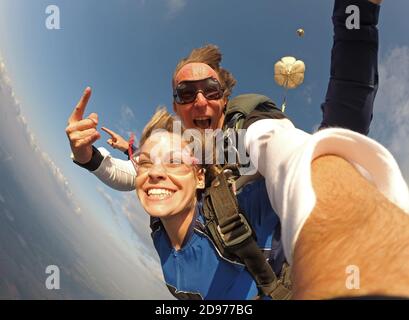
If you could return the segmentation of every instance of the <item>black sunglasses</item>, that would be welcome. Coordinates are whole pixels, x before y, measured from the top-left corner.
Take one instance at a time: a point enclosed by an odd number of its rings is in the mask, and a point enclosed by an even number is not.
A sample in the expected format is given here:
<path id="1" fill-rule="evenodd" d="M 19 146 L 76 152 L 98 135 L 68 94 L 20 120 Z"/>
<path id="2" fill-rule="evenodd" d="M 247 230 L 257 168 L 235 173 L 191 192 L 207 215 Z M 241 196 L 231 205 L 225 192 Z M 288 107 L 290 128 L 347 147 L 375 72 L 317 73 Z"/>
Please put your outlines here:
<path id="1" fill-rule="evenodd" d="M 205 79 L 192 81 L 183 81 L 179 83 L 176 87 L 173 92 L 174 101 L 179 104 L 186 104 L 194 102 L 198 93 L 201 91 L 205 98 L 209 100 L 217 100 L 223 98 L 224 90 L 218 80 L 214 78 L 210 77 Z"/>

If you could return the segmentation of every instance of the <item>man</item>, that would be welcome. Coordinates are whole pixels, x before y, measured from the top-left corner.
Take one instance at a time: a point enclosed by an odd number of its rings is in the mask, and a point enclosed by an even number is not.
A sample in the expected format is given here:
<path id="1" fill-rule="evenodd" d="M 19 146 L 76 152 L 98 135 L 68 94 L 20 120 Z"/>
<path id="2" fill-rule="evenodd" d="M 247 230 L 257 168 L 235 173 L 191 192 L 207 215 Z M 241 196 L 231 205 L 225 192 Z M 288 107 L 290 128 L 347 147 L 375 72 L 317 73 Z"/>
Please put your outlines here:
<path id="1" fill-rule="evenodd" d="M 380 0 L 335 0 L 333 19 L 335 36 L 331 59 L 331 75 L 325 103 L 322 105 L 323 117 L 321 128 L 335 126 L 345 127 L 365 134 L 368 132 L 378 80 L 377 67 L 378 33 L 376 26 L 378 20 Z M 174 110 L 187 128 L 210 129 L 222 129 L 225 118 L 225 109 L 230 95 L 236 81 L 230 72 L 220 66 L 221 54 L 217 47 L 209 45 L 202 48 L 194 49 L 187 58 L 181 60 L 175 70 L 172 83 L 175 96 L 173 106 Z M 134 173 L 131 163 L 111 158 L 105 149 L 103 156 L 92 144 L 100 138 L 100 133 L 96 130 L 98 123 L 98 114 L 92 113 L 88 118 L 83 119 L 84 111 L 91 94 L 91 89 L 87 88 L 69 120 L 66 130 L 74 157 L 76 163 L 89 170 L 105 183 L 115 189 L 123 191 L 134 189 Z M 192 101 L 183 101 L 179 99 L 177 92 L 178 86 L 187 83 L 198 81 L 195 85 L 210 85 L 205 83 L 209 79 L 215 78 L 224 90 L 221 96 L 206 97 L 200 89 L 196 86 Z M 269 118 L 287 118 L 277 107 L 268 111 L 256 109 L 247 116 L 243 127 L 247 128 L 257 120 Z M 347 17 L 346 8 L 350 5 L 356 5 L 360 7 L 361 26 L 359 30 L 348 30 L 345 25 Z"/>

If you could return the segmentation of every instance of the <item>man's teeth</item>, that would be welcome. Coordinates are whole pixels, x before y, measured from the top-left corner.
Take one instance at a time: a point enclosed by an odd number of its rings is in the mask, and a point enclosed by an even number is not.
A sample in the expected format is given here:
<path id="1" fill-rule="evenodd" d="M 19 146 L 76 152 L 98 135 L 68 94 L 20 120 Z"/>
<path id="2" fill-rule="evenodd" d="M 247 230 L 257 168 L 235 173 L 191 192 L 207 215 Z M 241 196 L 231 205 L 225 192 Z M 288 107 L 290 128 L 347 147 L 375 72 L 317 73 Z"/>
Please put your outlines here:
<path id="1" fill-rule="evenodd" d="M 162 189 L 156 188 L 154 189 L 149 189 L 147 193 L 148 193 L 148 196 L 153 196 L 162 198 L 170 196 L 175 192 L 166 189 Z"/>
<path id="2" fill-rule="evenodd" d="M 201 128 L 206 128 L 210 127 L 211 123 L 211 119 L 207 117 L 199 117 L 194 120 L 195 125 Z"/>

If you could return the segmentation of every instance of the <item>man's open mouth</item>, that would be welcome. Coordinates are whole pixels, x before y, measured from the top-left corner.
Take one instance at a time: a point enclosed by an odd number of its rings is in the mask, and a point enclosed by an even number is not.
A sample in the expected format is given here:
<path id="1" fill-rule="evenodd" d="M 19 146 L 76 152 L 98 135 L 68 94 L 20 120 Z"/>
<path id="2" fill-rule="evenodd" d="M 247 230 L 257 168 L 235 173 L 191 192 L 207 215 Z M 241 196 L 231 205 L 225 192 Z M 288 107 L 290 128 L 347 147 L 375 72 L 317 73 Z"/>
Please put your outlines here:
<path id="1" fill-rule="evenodd" d="M 211 128 L 211 118 L 209 117 L 200 117 L 202 118 L 197 118 L 193 120 L 195 126 L 201 129 L 207 129 Z"/>

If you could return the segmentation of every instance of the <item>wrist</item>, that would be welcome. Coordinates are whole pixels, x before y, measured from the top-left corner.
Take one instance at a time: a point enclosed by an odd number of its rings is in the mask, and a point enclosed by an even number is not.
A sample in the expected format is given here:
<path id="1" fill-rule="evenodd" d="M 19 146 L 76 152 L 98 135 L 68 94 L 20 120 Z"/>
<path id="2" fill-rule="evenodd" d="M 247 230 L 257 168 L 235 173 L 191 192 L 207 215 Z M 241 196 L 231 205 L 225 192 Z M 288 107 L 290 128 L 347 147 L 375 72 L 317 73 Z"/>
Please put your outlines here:
<path id="1" fill-rule="evenodd" d="M 90 160 L 86 162 L 81 162 L 74 158 L 73 161 L 76 164 L 90 171 L 95 171 L 99 167 L 102 162 L 102 161 L 104 158 L 97 148 L 96 149 L 93 145 L 92 148 L 92 152 Z"/>

